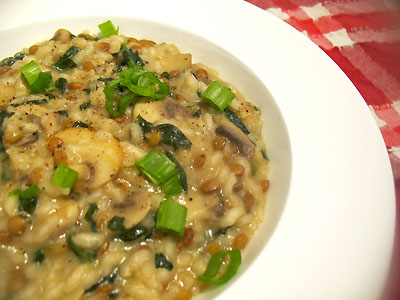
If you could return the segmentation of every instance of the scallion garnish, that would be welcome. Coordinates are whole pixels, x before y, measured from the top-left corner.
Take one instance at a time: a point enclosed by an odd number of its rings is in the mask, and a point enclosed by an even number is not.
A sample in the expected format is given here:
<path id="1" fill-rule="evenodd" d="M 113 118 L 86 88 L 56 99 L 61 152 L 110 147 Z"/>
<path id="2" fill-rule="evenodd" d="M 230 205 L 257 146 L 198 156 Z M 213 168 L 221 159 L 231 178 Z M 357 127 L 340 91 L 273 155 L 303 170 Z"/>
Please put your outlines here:
<path id="1" fill-rule="evenodd" d="M 231 102 L 235 97 L 235 94 L 227 87 L 223 85 L 217 81 L 213 81 L 203 93 L 201 96 L 203 101 L 209 105 L 210 106 L 215 108 L 220 111 L 222 111 L 226 109 Z"/>
<path id="2" fill-rule="evenodd" d="M 208 264 L 205 272 L 201 275 L 197 277 L 197 280 L 205 282 L 210 284 L 217 285 L 221 285 L 226 283 L 235 276 L 238 270 L 241 263 L 241 255 L 239 250 L 235 249 L 231 250 L 222 251 L 215 253 L 211 258 Z M 229 262 L 224 273 L 220 276 L 217 276 L 226 255 L 229 255 Z"/>
<path id="3" fill-rule="evenodd" d="M 113 23 L 109 20 L 103 23 L 98 25 L 98 27 L 103 35 L 104 37 L 108 37 L 112 35 L 118 35 L 118 31 L 119 29 L 120 28 L 116 29 Z"/>
<path id="4" fill-rule="evenodd" d="M 156 225 L 156 230 L 158 231 L 167 233 L 175 236 L 182 237 L 184 236 L 186 220 L 187 212 L 187 207 L 184 206 L 174 201 L 170 200 L 163 200 L 160 204 L 157 216 Z"/>
<path id="5" fill-rule="evenodd" d="M 48 90 L 52 82 L 52 77 L 51 72 L 42 72 L 39 66 L 33 61 L 32 61 L 27 64 L 21 67 L 20 69 L 23 76 L 30 89 L 31 90 L 35 93 L 41 93 Z"/>
<path id="6" fill-rule="evenodd" d="M 68 167 L 61 163 L 59 163 L 55 172 L 52 176 L 50 181 L 54 184 L 62 188 L 72 188 L 77 179 L 79 175 L 76 171 Z"/>
<path id="7" fill-rule="evenodd" d="M 151 150 L 147 155 L 140 159 L 135 162 L 135 164 L 141 172 L 145 174 L 155 185 L 161 185 L 164 192 L 166 198 L 176 195 L 182 192 L 182 187 L 180 183 L 179 172 L 174 162 L 169 159 L 165 154 L 160 151 Z"/>

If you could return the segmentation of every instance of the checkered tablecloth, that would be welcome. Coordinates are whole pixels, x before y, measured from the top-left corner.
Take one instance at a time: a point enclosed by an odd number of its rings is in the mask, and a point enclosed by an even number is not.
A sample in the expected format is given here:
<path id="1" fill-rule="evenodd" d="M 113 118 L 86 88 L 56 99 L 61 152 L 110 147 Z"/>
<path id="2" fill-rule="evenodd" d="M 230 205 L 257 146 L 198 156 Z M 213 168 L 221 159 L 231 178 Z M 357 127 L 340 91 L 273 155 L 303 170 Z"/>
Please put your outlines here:
<path id="1" fill-rule="evenodd" d="M 396 237 L 391 272 L 388 279 L 388 283 L 383 300 L 400 300 L 400 163 L 400 0 L 245 0 L 280 18 L 307 36 L 323 50 L 348 76 L 363 97 L 375 118 L 384 139 L 392 166 L 396 190 L 397 212 Z"/>

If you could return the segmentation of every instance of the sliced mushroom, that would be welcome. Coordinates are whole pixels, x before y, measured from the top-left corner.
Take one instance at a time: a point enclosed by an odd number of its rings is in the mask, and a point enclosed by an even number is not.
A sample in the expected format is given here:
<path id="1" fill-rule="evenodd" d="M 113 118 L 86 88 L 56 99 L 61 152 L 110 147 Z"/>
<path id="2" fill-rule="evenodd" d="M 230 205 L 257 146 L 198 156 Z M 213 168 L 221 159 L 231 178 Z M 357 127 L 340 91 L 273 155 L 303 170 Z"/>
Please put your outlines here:
<path id="1" fill-rule="evenodd" d="M 58 121 L 59 117 L 58 113 L 50 112 L 47 108 L 32 104 L 25 104 L 17 107 L 16 110 L 22 114 L 27 115 L 33 124 L 34 123 L 40 125 L 44 130 L 48 137 L 60 128 L 60 125 Z"/>
<path id="2" fill-rule="evenodd" d="M 255 147 L 246 135 L 238 128 L 233 124 L 227 120 L 223 120 L 220 126 L 215 130 L 216 134 L 224 137 L 228 139 L 232 143 L 236 145 L 241 153 L 250 158 L 254 156 L 255 152 Z"/>
<path id="3" fill-rule="evenodd" d="M 60 29 L 56 31 L 52 39 L 52 40 L 57 41 L 70 41 L 71 39 L 72 33 L 69 31 L 65 29 Z"/>
<path id="4" fill-rule="evenodd" d="M 78 187 L 93 189 L 103 185 L 111 180 L 117 173 L 122 163 L 123 157 L 123 151 L 118 140 L 110 134 L 103 131 L 92 131 L 88 129 L 80 127 L 74 127 L 56 133 L 54 136 L 62 140 L 62 149 L 68 157 L 68 166 L 80 173 L 78 181 Z"/>
<path id="5" fill-rule="evenodd" d="M 136 225 L 142 221 L 146 216 L 149 212 L 151 207 L 151 198 L 149 194 L 144 192 L 138 192 L 132 194 L 126 198 L 124 202 L 120 203 L 114 205 L 114 209 L 117 216 L 126 218 L 124 224 L 126 228 L 130 228 Z"/>
<path id="6" fill-rule="evenodd" d="M 152 123 L 158 120 L 163 119 L 172 119 L 187 118 L 191 116 L 189 110 L 184 107 L 177 101 L 169 97 L 164 100 L 158 101 L 149 101 L 139 102 L 135 105 L 134 112 L 134 119 L 136 119 L 138 115 L 142 116 L 145 120 Z"/>

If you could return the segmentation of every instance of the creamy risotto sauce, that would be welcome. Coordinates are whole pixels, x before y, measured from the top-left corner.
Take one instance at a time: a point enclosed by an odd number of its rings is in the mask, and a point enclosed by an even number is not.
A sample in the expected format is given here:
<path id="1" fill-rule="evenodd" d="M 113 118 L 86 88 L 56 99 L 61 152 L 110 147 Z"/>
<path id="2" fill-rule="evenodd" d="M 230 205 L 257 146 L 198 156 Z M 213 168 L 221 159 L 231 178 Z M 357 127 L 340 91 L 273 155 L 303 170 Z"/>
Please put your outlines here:
<path id="1" fill-rule="evenodd" d="M 236 89 L 220 79 L 215 71 L 199 63 L 193 63 L 191 54 L 182 54 L 175 45 L 131 38 L 122 35 L 98 36 L 85 32 L 76 36 L 61 28 L 50 40 L 35 44 L 2 61 L 0 71 L 0 120 L 2 124 L 0 211 L 0 299 L 191 299 L 211 285 L 198 277 L 205 272 L 211 257 L 221 251 L 244 250 L 263 218 L 268 180 L 268 161 L 261 135 L 260 113 L 257 107 L 242 96 Z M 213 82 L 219 82 L 235 95 L 227 108 L 218 109 L 202 96 Z M 153 169 L 164 164 L 171 166 L 171 180 Z M 146 87 L 145 96 L 131 91 L 128 87 L 132 82 Z M 161 222 L 160 205 L 168 201 L 166 217 L 170 221 Z M 225 255 L 220 274 L 228 268 L 232 256 Z M 118 102 L 124 95 L 127 100 L 125 109 L 118 107 Z M 125 82 L 122 78 L 125 70 L 135 70 Z M 149 167 L 145 158 L 161 160 Z M 114 84 L 110 94 L 106 98 L 105 87 Z M 30 74 L 26 67 L 31 61 L 34 69 Z M 132 78 L 138 74 L 143 83 L 139 83 Z M 148 92 L 148 80 L 155 82 Z M 46 74 L 51 74 L 51 81 L 45 81 Z M 149 152 L 158 157 L 149 158 Z"/>

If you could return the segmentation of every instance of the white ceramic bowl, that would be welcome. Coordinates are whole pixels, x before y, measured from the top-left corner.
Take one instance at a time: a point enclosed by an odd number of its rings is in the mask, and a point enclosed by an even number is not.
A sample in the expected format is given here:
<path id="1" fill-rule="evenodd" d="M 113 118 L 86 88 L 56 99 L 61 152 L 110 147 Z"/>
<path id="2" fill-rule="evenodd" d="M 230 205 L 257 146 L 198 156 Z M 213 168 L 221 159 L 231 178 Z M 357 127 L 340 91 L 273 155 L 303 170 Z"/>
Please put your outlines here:
<path id="1" fill-rule="evenodd" d="M 76 34 L 88 28 L 92 33 L 98 32 L 97 24 L 109 19 L 119 26 L 121 34 L 175 44 L 184 52 L 192 53 L 194 62 L 202 62 L 220 72 L 220 77 L 233 84 L 250 100 L 261 108 L 264 121 L 263 131 L 271 164 L 271 181 L 264 222 L 246 250 L 239 274 L 226 286 L 210 290 L 197 299 L 275 299 L 377 299 L 384 285 L 393 245 L 395 213 L 394 193 L 391 170 L 385 148 L 378 129 L 367 107 L 355 88 L 335 64 L 317 47 L 287 24 L 243 1 L 180 1 L 176 0 L 160 1 L 50 1 L 46 0 L 32 1 L 17 0 L 12 2 L 0 1 L 0 57 L 10 56 L 24 47 L 51 37 L 58 28 L 65 28 Z"/>

